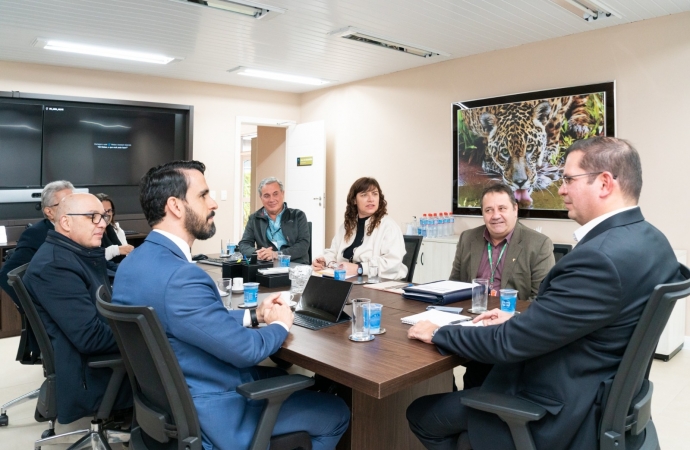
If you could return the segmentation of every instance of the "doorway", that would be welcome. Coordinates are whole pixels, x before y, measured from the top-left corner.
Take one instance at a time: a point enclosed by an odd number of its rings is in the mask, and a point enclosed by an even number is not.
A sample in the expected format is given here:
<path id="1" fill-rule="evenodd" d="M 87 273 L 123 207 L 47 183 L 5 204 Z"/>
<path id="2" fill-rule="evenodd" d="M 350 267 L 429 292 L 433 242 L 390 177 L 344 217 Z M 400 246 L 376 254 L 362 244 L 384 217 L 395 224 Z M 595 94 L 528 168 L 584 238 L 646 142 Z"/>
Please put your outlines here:
<path id="1" fill-rule="evenodd" d="M 297 124 L 293 121 L 237 117 L 237 150 L 235 164 L 235 191 L 240 194 L 236 196 L 235 209 L 235 234 L 238 241 L 242 236 L 248 217 L 263 206 L 256 190 L 259 182 L 266 177 L 273 176 L 285 183 L 285 200 L 289 207 L 302 210 L 312 224 L 312 255 L 317 256 L 323 254 L 325 241 L 325 127 L 323 121 L 301 124 Z"/>

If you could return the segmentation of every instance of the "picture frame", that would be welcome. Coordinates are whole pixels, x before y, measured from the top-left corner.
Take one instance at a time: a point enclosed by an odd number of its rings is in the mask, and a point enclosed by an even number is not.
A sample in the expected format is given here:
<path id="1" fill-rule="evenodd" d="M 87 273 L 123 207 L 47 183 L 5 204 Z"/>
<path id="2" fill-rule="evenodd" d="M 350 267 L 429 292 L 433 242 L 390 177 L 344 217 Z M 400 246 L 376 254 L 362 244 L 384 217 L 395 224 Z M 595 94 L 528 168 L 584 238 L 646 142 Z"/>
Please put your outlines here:
<path id="1" fill-rule="evenodd" d="M 565 151 L 574 141 L 597 136 L 615 136 L 615 81 L 602 83 L 546 90 L 452 103 L 453 162 L 453 215 L 481 216 L 480 195 L 484 188 L 491 184 L 502 182 L 512 187 L 519 205 L 518 216 L 522 218 L 567 219 L 567 211 L 558 193 L 558 187 L 565 159 Z"/>

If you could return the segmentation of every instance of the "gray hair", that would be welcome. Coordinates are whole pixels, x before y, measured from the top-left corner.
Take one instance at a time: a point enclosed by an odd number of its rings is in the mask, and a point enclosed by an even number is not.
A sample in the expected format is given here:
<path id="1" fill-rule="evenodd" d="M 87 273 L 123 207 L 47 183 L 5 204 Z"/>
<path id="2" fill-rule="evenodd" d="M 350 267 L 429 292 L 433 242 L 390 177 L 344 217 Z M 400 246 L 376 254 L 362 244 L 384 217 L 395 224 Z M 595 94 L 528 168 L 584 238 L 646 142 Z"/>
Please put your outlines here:
<path id="1" fill-rule="evenodd" d="M 260 197 L 262 194 L 262 188 L 265 186 L 269 184 L 276 183 L 279 185 L 281 192 L 284 192 L 284 186 L 282 182 L 278 179 L 274 177 L 268 177 L 260 181 L 258 188 L 258 193 Z"/>
<path id="2" fill-rule="evenodd" d="M 74 191 L 75 188 L 71 182 L 64 180 L 59 180 L 48 183 L 44 188 L 41 194 L 41 204 L 42 210 L 55 204 L 55 194 L 60 191 L 67 189 Z"/>

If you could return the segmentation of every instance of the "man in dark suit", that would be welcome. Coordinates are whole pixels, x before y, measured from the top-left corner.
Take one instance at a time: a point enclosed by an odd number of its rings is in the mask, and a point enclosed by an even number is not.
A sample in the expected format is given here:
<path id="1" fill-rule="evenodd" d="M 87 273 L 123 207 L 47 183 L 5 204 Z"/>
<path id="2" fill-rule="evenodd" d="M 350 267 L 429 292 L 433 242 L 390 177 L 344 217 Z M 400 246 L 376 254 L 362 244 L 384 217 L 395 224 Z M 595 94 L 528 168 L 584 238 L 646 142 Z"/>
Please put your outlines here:
<path id="1" fill-rule="evenodd" d="M 48 231 L 46 239 L 34 256 L 24 278 L 26 287 L 33 299 L 38 313 L 49 337 L 55 354 L 57 409 L 59 422 L 66 424 L 96 412 L 102 400 L 112 373 L 110 369 L 89 368 L 86 364 L 86 358 L 119 352 L 109 325 L 96 309 L 96 292 L 101 285 L 109 286 L 104 249 L 100 248 L 102 235 L 109 219 L 100 201 L 92 194 L 80 193 L 67 196 L 60 202 L 55 218 L 55 230 Z M 123 382 L 114 405 L 114 411 L 131 406 L 131 389 L 129 383 Z"/>
<path id="2" fill-rule="evenodd" d="M 73 193 L 74 187 L 69 181 L 60 180 L 49 183 L 44 188 L 41 195 L 41 203 L 44 219 L 28 227 L 22 234 L 13 253 L 0 270 L 0 286 L 13 300 L 21 312 L 23 312 L 18 298 L 14 289 L 9 286 L 7 274 L 12 270 L 25 264 L 31 261 L 34 255 L 45 240 L 49 230 L 54 230 L 55 215 L 60 201 L 65 197 Z"/>
<path id="3" fill-rule="evenodd" d="M 213 281 L 207 273 L 191 261 L 191 247 L 196 239 L 208 239 L 215 234 L 214 214 L 218 206 L 210 196 L 204 175 L 205 165 L 196 161 L 177 161 L 153 168 L 142 178 L 140 199 L 144 213 L 153 230 L 142 245 L 136 249 L 121 263 L 114 285 L 113 304 L 153 306 L 177 357 L 190 390 L 199 418 L 205 448 L 231 449 L 248 448 L 265 402 L 249 400 L 236 392 L 236 387 L 244 383 L 285 373 L 279 369 L 256 366 L 278 350 L 288 335 L 294 317 L 288 305 L 277 294 L 270 296 L 254 310 L 227 310 Z M 292 394 L 281 407 L 273 433 L 277 435 L 303 430 L 311 435 L 313 448 L 317 450 L 333 449 L 348 426 L 350 412 L 341 398 L 312 391 L 300 391 Z M 259 322 L 265 322 L 268 326 L 256 328 Z"/>
<path id="4" fill-rule="evenodd" d="M 440 328 L 429 322 L 419 323 L 409 330 L 409 337 L 436 344 L 441 351 L 452 352 L 471 359 L 495 365 L 480 389 L 513 395 L 543 406 L 548 413 L 543 419 L 530 425 L 537 449 L 592 449 L 597 447 L 597 429 L 604 383 L 614 377 L 625 349 L 649 297 L 656 284 L 682 281 L 677 260 L 665 236 L 644 219 L 637 204 L 642 184 L 641 165 L 637 151 L 626 141 L 608 137 L 599 137 L 577 142 L 569 148 L 559 193 L 564 200 L 569 216 L 582 226 L 575 233 L 577 244 L 573 251 L 561 259 L 544 279 L 536 299 L 522 315 L 514 316 L 494 309 L 474 319 L 490 326 L 478 327 L 447 326 Z M 428 449 L 456 449 L 459 434 L 467 430 L 473 450 L 514 448 L 508 427 L 497 416 L 467 408 L 459 401 L 466 391 L 421 397 L 408 407 L 407 416 L 412 430 Z M 639 448 L 640 435 L 627 442 L 626 448 Z"/>
<path id="5" fill-rule="evenodd" d="M 548 237 L 525 226 L 518 222 L 518 205 L 512 189 L 504 184 L 493 184 L 484 189 L 481 196 L 481 209 L 485 225 L 464 231 L 460 236 L 452 269 L 449 279 L 455 281 L 470 282 L 475 278 L 489 279 L 489 290 L 495 297 L 500 289 L 509 288 L 518 290 L 518 298 L 522 300 L 530 300 L 536 297 L 539 286 L 546 275 L 555 263 L 552 242 Z M 463 378 L 464 390 L 481 386 L 493 365 L 474 361 L 463 364 L 466 368 Z"/>

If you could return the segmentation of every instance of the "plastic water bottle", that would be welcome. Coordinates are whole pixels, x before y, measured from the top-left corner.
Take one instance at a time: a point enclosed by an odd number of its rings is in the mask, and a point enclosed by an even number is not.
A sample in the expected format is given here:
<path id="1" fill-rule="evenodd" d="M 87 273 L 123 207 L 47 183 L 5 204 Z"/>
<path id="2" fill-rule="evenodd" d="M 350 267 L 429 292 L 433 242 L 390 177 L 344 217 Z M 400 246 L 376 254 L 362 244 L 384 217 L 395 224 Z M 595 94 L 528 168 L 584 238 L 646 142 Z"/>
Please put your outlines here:
<path id="1" fill-rule="evenodd" d="M 433 213 L 429 213 L 429 217 L 428 221 L 429 227 L 428 226 L 429 232 L 429 237 L 432 238 L 436 238 L 437 236 L 437 232 L 436 221 Z"/>
<path id="2" fill-rule="evenodd" d="M 436 223 L 437 231 L 436 233 L 437 237 L 443 237 L 444 235 L 443 224 L 443 220 L 441 216 L 435 212 L 434 217 Z"/>
<path id="3" fill-rule="evenodd" d="M 420 235 L 424 237 L 428 237 L 427 220 L 427 215 L 425 214 L 424 213 L 420 220 L 420 225 L 419 229 L 420 231 Z"/>
<path id="4" fill-rule="evenodd" d="M 450 216 L 448 212 L 444 213 L 445 231 L 446 236 L 450 236 L 452 235 L 451 222 Z"/>
<path id="5" fill-rule="evenodd" d="M 449 213 L 450 223 L 449 229 L 450 233 L 449 235 L 453 235 L 454 233 L 454 217 L 452 213 Z"/>

